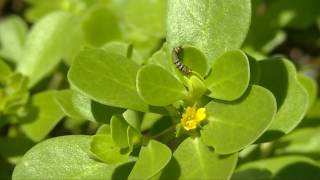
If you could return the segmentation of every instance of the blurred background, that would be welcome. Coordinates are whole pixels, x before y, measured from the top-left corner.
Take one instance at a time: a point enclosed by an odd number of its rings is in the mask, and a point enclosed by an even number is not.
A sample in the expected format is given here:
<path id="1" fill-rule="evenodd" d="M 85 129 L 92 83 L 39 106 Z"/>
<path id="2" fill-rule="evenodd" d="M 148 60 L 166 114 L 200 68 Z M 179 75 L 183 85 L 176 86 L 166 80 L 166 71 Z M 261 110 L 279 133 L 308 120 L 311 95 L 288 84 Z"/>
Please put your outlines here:
<path id="1" fill-rule="evenodd" d="M 295 64 L 299 72 L 305 74 L 313 79 L 318 83 L 314 85 L 319 87 L 320 79 L 320 0 L 252 0 L 252 23 L 247 38 L 244 43 L 242 48 L 250 55 L 257 59 L 261 59 L 272 56 L 285 56 Z M 28 29 L 41 18 L 50 13 L 56 11 L 68 11 L 76 14 L 84 12 L 93 4 L 97 2 L 94 0 L 0 0 L 0 57 L 13 66 L 18 50 L 13 53 L 6 51 L 6 46 L 15 45 L 15 39 L 10 37 L 16 34 L 7 20 L 8 18 L 17 17 L 25 22 L 26 29 Z M 291 134 L 272 143 L 267 143 L 259 147 L 255 146 L 249 148 L 241 154 L 240 164 L 254 160 L 283 155 L 302 155 L 312 159 L 320 165 L 320 101 L 318 92 L 314 91 L 314 104 L 310 109 L 302 123 Z M 15 163 L 34 143 L 27 139 L 10 139 L 10 134 L 16 134 L 15 129 L 13 124 L 5 124 L 0 121 L 0 179 L 10 179 L 10 175 Z M 165 39 L 165 33 L 159 33 L 145 36 L 149 39 L 141 39 L 141 33 L 139 31 L 132 33 L 135 27 L 131 28 L 125 36 L 130 40 L 142 55 L 143 57 L 147 57 L 160 48 Z M 55 69 L 52 76 L 47 77 L 31 89 L 31 93 L 39 92 L 45 89 L 62 89 L 68 86 L 66 75 L 68 67 L 70 62 L 66 60 L 59 64 L 57 69 Z M 51 137 L 68 134 L 93 134 L 97 128 L 95 124 L 87 122 L 79 122 L 64 120 L 59 123 L 50 134 Z M 125 0 L 96 0 L 102 3 L 108 3 L 112 1 L 121 8 L 121 3 Z M 117 40 L 117 35 L 111 38 L 106 36 L 106 40 Z M 93 41 L 92 46 L 99 44 L 96 40 L 88 38 Z M 2 147 L 12 147 L 15 151 Z M 104 22 L 104 20 L 98 20 L 98 22 Z M 158 28 L 157 24 L 151 24 Z"/>

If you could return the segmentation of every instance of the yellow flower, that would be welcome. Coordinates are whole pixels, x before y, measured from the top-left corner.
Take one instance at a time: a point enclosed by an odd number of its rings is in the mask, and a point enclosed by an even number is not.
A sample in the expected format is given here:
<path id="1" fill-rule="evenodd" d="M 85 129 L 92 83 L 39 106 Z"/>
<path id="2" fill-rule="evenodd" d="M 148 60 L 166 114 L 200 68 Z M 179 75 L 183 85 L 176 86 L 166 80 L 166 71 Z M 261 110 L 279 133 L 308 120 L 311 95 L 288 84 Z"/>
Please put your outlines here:
<path id="1" fill-rule="evenodd" d="M 181 123 L 184 128 L 184 129 L 189 130 L 197 128 L 197 127 L 200 123 L 202 121 L 206 118 L 206 110 L 207 109 L 203 108 L 190 107 L 191 106 L 187 107 L 185 111 L 182 116 L 181 121 Z"/>

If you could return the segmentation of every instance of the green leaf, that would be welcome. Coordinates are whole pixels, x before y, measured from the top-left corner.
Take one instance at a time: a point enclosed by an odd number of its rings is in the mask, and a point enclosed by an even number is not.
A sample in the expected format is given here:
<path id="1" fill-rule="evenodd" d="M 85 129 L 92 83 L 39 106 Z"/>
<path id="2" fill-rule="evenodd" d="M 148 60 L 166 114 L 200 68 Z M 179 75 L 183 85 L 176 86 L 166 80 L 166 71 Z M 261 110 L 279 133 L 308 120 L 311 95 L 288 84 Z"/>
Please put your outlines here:
<path id="1" fill-rule="evenodd" d="M 104 45 L 102 48 L 103 49 L 108 52 L 114 53 L 127 57 L 127 58 L 132 60 L 139 65 L 143 64 L 144 62 L 144 60 L 139 53 L 138 53 L 136 49 L 133 49 L 133 46 L 130 44 L 123 42 L 117 41 L 113 41 Z"/>
<path id="2" fill-rule="evenodd" d="M 92 99 L 103 104 L 111 106 L 126 108 L 142 111 L 148 111 L 148 106 L 139 96 L 136 90 L 136 75 L 139 67 L 133 62 L 122 56 L 97 49 L 93 49 L 91 50 L 84 50 L 75 59 L 68 73 L 68 78 L 71 84 L 78 90 Z"/>
<path id="3" fill-rule="evenodd" d="M 67 116 L 68 116 L 74 119 L 83 120 L 98 121 L 96 122 L 106 123 L 110 122 L 110 119 L 113 114 L 121 114 L 124 110 L 120 108 L 112 107 L 104 105 L 101 104 L 91 100 L 90 98 L 86 96 L 75 90 L 69 89 L 65 90 L 57 91 L 55 95 L 57 101 L 61 108 Z"/>
<path id="4" fill-rule="evenodd" d="M 168 53 L 168 48 L 166 43 L 165 43 L 162 48 L 153 54 L 148 61 L 149 64 L 154 64 L 160 66 L 164 69 L 171 73 L 172 75 L 178 79 L 183 79 L 183 76 L 180 74 L 182 73 L 177 73 L 178 71 L 173 63 L 172 59 L 171 58 L 171 54 Z"/>
<path id="5" fill-rule="evenodd" d="M 259 140 L 259 142 L 271 140 L 280 136 L 288 133 L 294 129 L 300 122 L 303 118 L 307 110 L 308 106 L 308 96 L 307 92 L 297 79 L 296 71 L 294 65 L 290 61 L 280 58 L 274 58 L 272 59 L 263 60 L 258 62 L 260 67 L 260 80 L 258 84 L 266 88 L 272 92 L 276 98 L 278 110 L 276 116 L 268 130 Z"/>
<path id="6" fill-rule="evenodd" d="M 91 45 L 94 46 L 99 47 L 109 41 L 116 40 L 120 39 L 121 37 L 120 27 L 118 23 L 118 20 L 115 14 L 105 6 L 95 6 L 86 14 L 83 20 L 82 25 L 83 34 L 86 42 Z"/>
<path id="7" fill-rule="evenodd" d="M 44 16 L 55 11 L 63 11 L 72 13 L 77 15 L 83 13 L 83 11 L 87 9 L 94 1 L 88 0 L 55 0 L 51 1 L 33 0 L 25 0 L 28 5 L 25 11 L 25 17 L 29 20 L 27 21 L 35 22 L 37 21 Z"/>
<path id="8" fill-rule="evenodd" d="M 20 115 L 24 116 L 23 110 L 23 106 L 28 102 L 29 94 L 27 87 L 27 82 L 28 84 L 27 78 L 18 73 L 12 73 L 6 77 L 2 83 L 1 81 L 3 87 L 0 91 L 1 91 L 0 106 L 0 112 L 1 110 L 3 114 L 12 114 L 20 116 Z"/>
<path id="9" fill-rule="evenodd" d="M 23 123 L 22 128 L 22 129 L 26 134 L 29 137 L 34 141 L 39 141 L 46 137 L 50 132 L 62 118 L 63 118 L 64 114 L 55 100 L 55 92 L 53 91 L 45 91 L 32 96 L 32 98 L 31 103 L 28 108 L 29 108 L 29 112 L 28 112 L 27 116 L 22 119 L 21 123 Z"/>
<path id="10" fill-rule="evenodd" d="M 31 87 L 35 84 L 45 76 L 49 74 L 59 62 L 63 56 L 70 48 L 74 40 L 69 39 L 69 33 L 73 32 L 74 28 L 78 28 L 78 19 L 70 14 L 66 13 L 58 12 L 49 15 L 45 17 L 35 24 L 32 29 L 27 38 L 25 46 L 25 50 L 23 51 L 21 63 L 18 64 L 17 70 L 23 74 L 29 77 L 29 86 Z"/>
<path id="11" fill-rule="evenodd" d="M 124 16 L 125 24 L 126 22 L 129 26 L 133 26 L 133 28 L 153 36 L 161 37 L 165 36 L 165 21 L 166 13 L 167 1 L 161 0 L 136 0 L 134 1 L 126 1 L 125 5 L 124 6 Z"/>
<path id="12" fill-rule="evenodd" d="M 140 179 L 149 179 L 151 178 L 161 171 L 169 162 L 171 158 L 171 150 L 165 145 L 161 143 L 154 140 L 151 140 L 148 144 L 147 146 L 143 147 L 142 148 L 139 154 L 139 158 L 133 168 L 128 178 L 129 180 Z"/>
<path id="13" fill-rule="evenodd" d="M 194 139 L 188 138 L 182 142 L 172 156 L 174 157 L 162 173 L 161 179 L 203 179 L 230 179 L 231 175 L 233 172 L 237 163 L 238 155 L 237 153 L 232 154 L 223 156 L 218 154 L 212 149 L 206 146 L 199 138 Z"/>
<path id="14" fill-rule="evenodd" d="M 134 149 L 132 148 L 136 145 L 141 145 L 143 136 L 141 134 L 138 130 L 130 126 L 128 126 L 127 129 L 127 140 L 128 140 L 127 144 L 128 144 L 130 149 Z"/>
<path id="15" fill-rule="evenodd" d="M 98 134 L 100 135 L 95 135 L 92 139 L 90 151 L 91 150 L 99 159 L 108 164 L 113 164 L 121 162 L 127 161 L 129 156 L 129 153 L 125 153 L 121 151 L 120 147 L 117 146 L 110 135 L 104 135 Z"/>
<path id="16" fill-rule="evenodd" d="M 214 147 L 217 153 L 222 154 L 227 154 L 236 152 L 253 143 L 262 133 L 266 131 L 274 117 L 276 112 L 276 102 L 274 97 L 271 92 L 262 87 L 256 86 L 254 84 L 245 96 L 238 100 L 233 102 L 217 102 L 213 101 L 206 105 L 208 124 L 204 126 L 201 132 L 201 137 L 206 144 Z"/>
<path id="17" fill-rule="evenodd" d="M 187 47 L 183 47 L 183 63 L 193 70 L 194 71 L 201 75 L 203 77 L 205 77 L 207 74 L 209 70 L 209 67 L 208 62 L 206 58 L 202 52 L 196 48 L 191 46 L 185 46 Z"/>
<path id="18" fill-rule="evenodd" d="M 209 96 L 217 99 L 231 101 L 237 99 L 243 95 L 247 88 L 249 84 L 250 78 L 250 70 L 249 61 L 246 55 L 242 51 L 238 50 L 233 50 L 235 51 L 230 51 L 225 53 L 215 61 L 212 67 L 212 71 L 206 80 L 207 87 L 211 92 Z"/>
<path id="19" fill-rule="evenodd" d="M 8 76 L 9 78 L 9 76 L 12 72 L 12 71 L 9 65 L 4 62 L 4 61 L 0 59 L 0 81 L 4 81 Z"/>
<path id="20" fill-rule="evenodd" d="M 309 104 L 308 109 L 313 105 L 317 97 L 318 92 L 318 88 L 317 83 L 315 80 L 308 76 L 301 73 L 298 74 L 298 79 L 301 84 L 303 85 L 307 92 L 308 93 L 309 101 L 308 100 Z"/>
<path id="21" fill-rule="evenodd" d="M 50 139 L 40 143 L 35 146 L 29 151 L 25 155 L 20 163 L 15 168 L 12 176 L 13 180 L 26 179 L 110 179 L 117 165 L 106 164 L 95 160 L 89 156 L 90 150 L 90 143 L 92 138 L 88 136 L 76 135 L 71 136 L 64 136 Z"/>
<path id="22" fill-rule="evenodd" d="M 125 148 L 128 147 L 128 141 L 127 132 L 128 124 L 124 118 L 122 117 L 124 116 L 116 115 L 118 116 L 113 116 L 111 119 L 111 135 L 113 140 L 115 144 L 121 148 Z"/>
<path id="23" fill-rule="evenodd" d="M 109 135 L 111 134 L 111 128 L 109 124 L 104 124 L 100 126 L 96 132 L 96 134 Z"/>
<path id="24" fill-rule="evenodd" d="M 137 130 L 140 130 L 140 126 L 143 114 L 143 113 L 136 111 L 128 109 L 129 110 L 126 110 L 123 114 L 123 116 L 127 123 L 132 127 Z"/>
<path id="25" fill-rule="evenodd" d="M 55 95 L 56 98 L 58 103 L 65 114 L 70 117 L 76 119 L 85 119 L 93 121 L 95 120 L 91 110 L 91 100 L 87 97 L 79 93 L 74 90 L 60 90 L 62 91 L 57 91 Z"/>
<path id="26" fill-rule="evenodd" d="M 232 179 L 235 180 L 260 179 L 270 179 L 281 180 L 304 179 L 312 179 L 317 180 L 320 176 L 320 166 L 316 162 L 311 159 L 301 156 L 284 156 L 282 157 L 272 158 L 264 160 L 250 162 L 242 165 L 239 168 L 233 176 Z"/>
<path id="27" fill-rule="evenodd" d="M 18 16 L 11 16 L 0 22 L 0 56 L 1 56 L 16 63 L 20 62 L 21 61 L 21 57 L 24 46 L 25 41 L 27 34 L 27 24 Z"/>
<path id="28" fill-rule="evenodd" d="M 171 104 L 178 100 L 183 99 L 186 95 L 186 90 L 182 83 L 181 83 L 173 76 L 167 71 L 161 67 L 156 65 L 150 65 L 143 66 L 138 72 L 137 79 L 137 88 L 139 94 L 145 102 L 151 105 L 158 106 L 163 106 Z"/>
<path id="29" fill-rule="evenodd" d="M 320 144 L 318 143 L 320 136 L 320 127 L 312 127 L 310 128 L 306 128 L 298 129 L 287 135 L 278 140 L 275 144 L 275 151 L 274 153 L 278 155 L 289 154 L 293 154 L 308 155 L 312 157 L 319 156 L 320 154 Z"/>
<path id="30" fill-rule="evenodd" d="M 171 48 L 183 45 L 191 45 L 196 47 L 201 50 L 205 54 L 211 66 L 217 57 L 221 56 L 224 52 L 235 49 L 240 47 L 245 38 L 250 24 L 251 14 L 251 0 L 168 0 L 167 27 L 167 39 Z"/>

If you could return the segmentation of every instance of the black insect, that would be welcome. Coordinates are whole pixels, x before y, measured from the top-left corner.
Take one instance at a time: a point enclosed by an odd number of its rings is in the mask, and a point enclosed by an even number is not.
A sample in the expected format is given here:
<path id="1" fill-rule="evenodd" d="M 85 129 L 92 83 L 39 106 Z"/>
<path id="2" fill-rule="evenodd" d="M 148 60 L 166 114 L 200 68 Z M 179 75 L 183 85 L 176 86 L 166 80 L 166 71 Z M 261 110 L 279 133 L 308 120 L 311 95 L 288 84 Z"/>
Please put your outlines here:
<path id="1" fill-rule="evenodd" d="M 188 76 L 191 75 L 192 71 L 191 69 L 184 64 L 183 63 L 179 58 L 179 54 L 181 53 L 182 49 L 181 47 L 175 47 L 174 49 L 173 47 L 172 54 L 172 58 L 173 62 L 179 70 L 183 73 Z"/>

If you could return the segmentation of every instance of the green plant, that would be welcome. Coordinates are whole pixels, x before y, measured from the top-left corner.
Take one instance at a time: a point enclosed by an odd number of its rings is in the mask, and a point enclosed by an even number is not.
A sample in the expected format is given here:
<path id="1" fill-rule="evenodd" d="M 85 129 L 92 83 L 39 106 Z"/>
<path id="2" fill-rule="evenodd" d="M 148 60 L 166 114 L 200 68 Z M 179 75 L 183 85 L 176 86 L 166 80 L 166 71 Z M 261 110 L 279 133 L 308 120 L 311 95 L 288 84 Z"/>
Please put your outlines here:
<path id="1" fill-rule="evenodd" d="M 9 154 L 11 146 L 0 152 L 12 162 L 18 162 L 13 171 L 12 179 L 216 179 L 246 179 L 254 177 L 269 178 L 293 178 L 281 169 L 286 166 L 302 167 L 311 173 L 309 177 L 319 177 L 320 164 L 310 158 L 301 156 L 289 156 L 250 162 L 250 158 L 257 159 L 256 154 L 269 158 L 272 150 L 276 154 L 290 154 L 299 148 L 299 140 L 296 146 L 280 146 L 285 142 L 298 139 L 316 133 L 315 129 L 297 131 L 289 135 L 300 123 L 317 98 L 316 82 L 302 73 L 298 73 L 292 62 L 281 56 L 260 59 L 256 59 L 241 49 L 249 29 L 251 17 L 251 0 L 134 0 L 101 0 L 97 1 L 83 0 L 67 0 L 47 1 L 27 0 L 31 7 L 25 12 L 28 20 L 35 23 L 29 33 L 25 23 L 20 17 L 11 17 L 1 22 L 0 31 L 1 43 L 0 54 L 6 61 L 0 61 L 0 127 L 10 124 L 7 141 L 22 141 L 20 152 Z M 89 121 L 93 126 L 98 127 L 94 135 L 74 135 L 54 137 L 44 140 L 62 119 L 67 119 L 65 125 L 77 134 L 77 129 Z M 192 70 L 191 74 L 186 74 L 180 71 L 173 62 L 172 49 L 180 46 L 184 49 L 178 55 L 182 62 Z M 12 157 L 24 154 L 22 159 Z M 311 109 L 308 117 L 312 116 Z"/>

